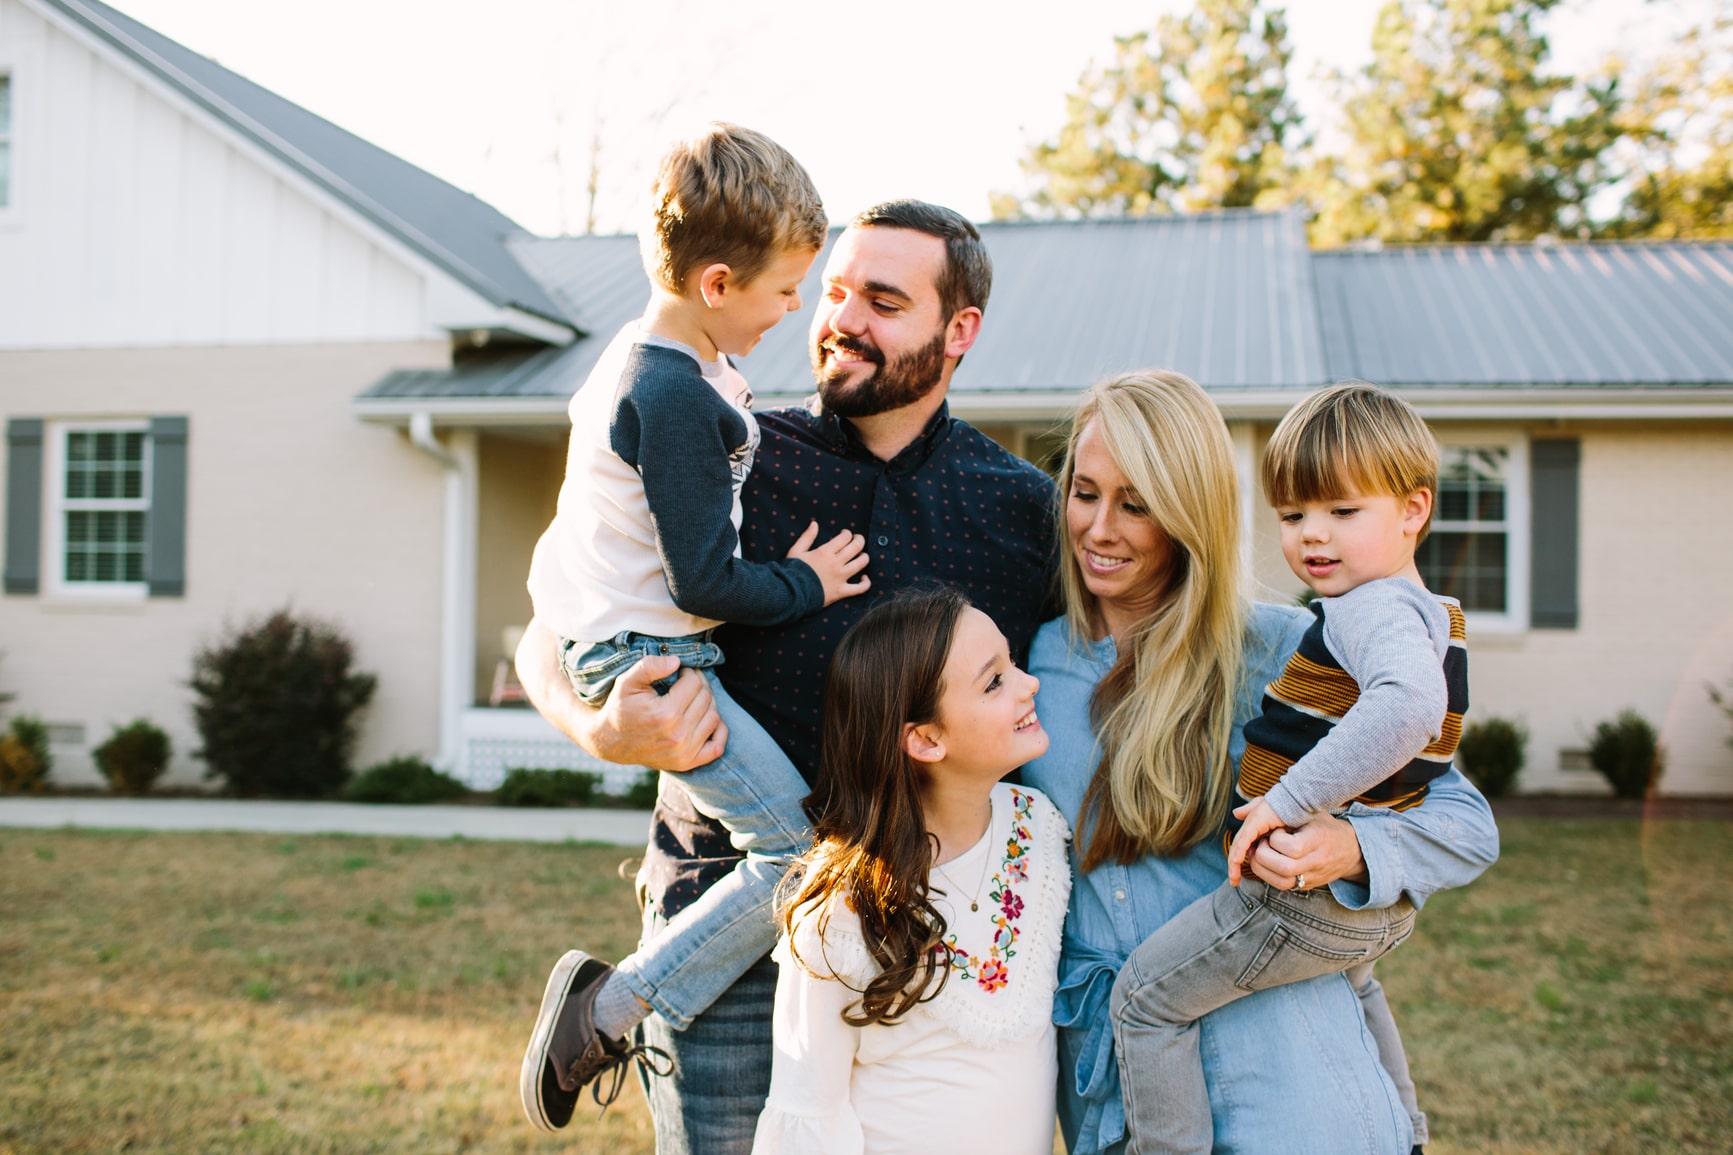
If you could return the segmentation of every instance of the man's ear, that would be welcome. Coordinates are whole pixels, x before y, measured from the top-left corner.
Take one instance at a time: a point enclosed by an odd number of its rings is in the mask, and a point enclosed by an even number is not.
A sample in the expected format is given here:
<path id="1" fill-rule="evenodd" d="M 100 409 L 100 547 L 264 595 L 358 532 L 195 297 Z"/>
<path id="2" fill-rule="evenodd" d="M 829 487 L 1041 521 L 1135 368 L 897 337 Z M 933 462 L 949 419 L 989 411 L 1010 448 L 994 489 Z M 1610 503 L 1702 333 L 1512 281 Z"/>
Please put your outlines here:
<path id="1" fill-rule="evenodd" d="M 917 761 L 927 763 L 937 763 L 945 758 L 945 748 L 942 733 L 933 724 L 919 724 L 910 723 L 905 725 L 903 737 L 903 745 L 906 753 Z"/>
<path id="2" fill-rule="evenodd" d="M 1433 490 L 1427 489 L 1419 489 L 1412 492 L 1404 499 L 1402 511 L 1402 525 L 1405 533 L 1416 535 L 1427 524 L 1433 510 L 1434 500 Z"/>
<path id="3" fill-rule="evenodd" d="M 736 287 L 730 266 L 724 263 L 716 262 L 704 268 L 695 275 L 697 292 L 707 306 L 714 309 L 720 307 L 729 288 Z"/>
<path id="4" fill-rule="evenodd" d="M 978 307 L 970 306 L 957 312 L 951 319 L 946 328 L 945 357 L 952 359 L 960 358 L 972 347 L 978 337 L 982 322 L 982 312 Z"/>

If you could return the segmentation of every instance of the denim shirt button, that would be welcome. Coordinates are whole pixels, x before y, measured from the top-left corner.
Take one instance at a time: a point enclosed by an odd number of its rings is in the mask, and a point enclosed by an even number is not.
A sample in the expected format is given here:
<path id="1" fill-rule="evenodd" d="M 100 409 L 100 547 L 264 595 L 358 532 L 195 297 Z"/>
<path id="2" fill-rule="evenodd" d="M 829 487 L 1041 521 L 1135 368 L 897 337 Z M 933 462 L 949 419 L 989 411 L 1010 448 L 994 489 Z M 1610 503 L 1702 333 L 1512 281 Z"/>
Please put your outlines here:
<path id="1" fill-rule="evenodd" d="M 1126 899 L 1126 891 L 1122 888 L 1114 890 L 1114 897 L 1116 901 L 1123 903 Z"/>

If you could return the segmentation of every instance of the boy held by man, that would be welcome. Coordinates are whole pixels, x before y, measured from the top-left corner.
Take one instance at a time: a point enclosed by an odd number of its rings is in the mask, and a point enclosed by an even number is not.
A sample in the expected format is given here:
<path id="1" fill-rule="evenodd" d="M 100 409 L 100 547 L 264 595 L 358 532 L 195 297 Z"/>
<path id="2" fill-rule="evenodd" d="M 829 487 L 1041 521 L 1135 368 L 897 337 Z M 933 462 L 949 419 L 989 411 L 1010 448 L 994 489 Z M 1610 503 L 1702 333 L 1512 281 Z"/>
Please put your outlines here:
<path id="1" fill-rule="evenodd" d="M 745 859 L 655 939 L 613 967 L 579 950 L 567 951 L 550 976 L 520 1076 L 520 1098 L 531 1123 L 550 1132 L 567 1124 L 583 1086 L 612 1070 L 616 1094 L 627 1060 L 656 1061 L 624 1038 L 654 1007 L 683 1022 L 709 1005 L 762 951 L 734 960 L 729 937 L 758 920 L 768 926 L 774 891 L 790 861 L 811 843 L 802 804 L 809 787 L 775 742 L 727 693 L 711 668 L 724 659 L 710 632 L 723 621 L 769 626 L 797 619 L 868 588 L 863 537 L 846 531 L 819 545 L 815 522 L 793 543 L 784 562 L 748 563 L 739 557 L 740 493 L 760 438 L 746 382 L 726 357 L 749 353 L 768 329 L 800 306 L 799 287 L 823 243 L 829 222 L 809 175 L 786 150 L 757 132 L 721 123 L 673 147 L 661 162 L 652 192 L 653 220 L 641 243 L 652 292 L 647 312 L 615 337 L 569 405 L 572 432 L 557 514 L 535 549 L 528 581 L 536 617 L 558 635 L 561 665 L 579 698 L 600 706 L 619 677 L 647 655 L 670 655 L 703 672 L 728 736 L 722 757 L 679 778 L 699 809 L 724 823 Z"/>
<path id="2" fill-rule="evenodd" d="M 1281 676 L 1265 691 L 1261 716 L 1249 722 L 1237 781 L 1239 826 L 1228 849 L 1229 884 L 1195 902 L 1135 950 L 1114 984 L 1112 1018 L 1126 1108 L 1130 1154 L 1208 1152 L 1212 1144 L 1211 1110 L 1199 1055 L 1197 1018 L 1255 990 L 1345 972 L 1361 1000 L 1384 1064 L 1414 1121 L 1416 1145 L 1426 1139 L 1398 1033 L 1371 974 L 1372 963 L 1410 934 L 1417 911 L 1407 895 L 1385 910 L 1344 907 L 1327 886 L 1308 887 L 1302 873 L 1292 890 L 1276 890 L 1250 875 L 1242 863 L 1265 834 L 1356 805 L 1404 809 L 1422 804 L 1429 782 L 1448 771 L 1468 704 L 1464 617 L 1456 600 L 1427 592 L 1414 557 L 1428 531 L 1436 498 L 1439 451 L 1431 431 L 1410 405 L 1376 386 L 1351 381 L 1314 393 L 1282 419 L 1266 451 L 1261 474 L 1265 495 L 1279 516 L 1282 551 L 1291 569 L 1319 595 L 1309 606 L 1316 617 Z"/>

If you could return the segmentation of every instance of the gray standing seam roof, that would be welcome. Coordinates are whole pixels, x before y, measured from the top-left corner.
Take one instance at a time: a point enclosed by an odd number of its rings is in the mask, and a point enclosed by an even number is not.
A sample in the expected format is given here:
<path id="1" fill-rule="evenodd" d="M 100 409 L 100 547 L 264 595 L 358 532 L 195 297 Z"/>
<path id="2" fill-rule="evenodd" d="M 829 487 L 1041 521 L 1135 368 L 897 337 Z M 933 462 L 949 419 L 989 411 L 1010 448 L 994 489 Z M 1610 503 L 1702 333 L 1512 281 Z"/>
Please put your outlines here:
<path id="1" fill-rule="evenodd" d="M 569 322 L 542 285 L 520 266 L 508 248 L 508 239 L 527 233 L 497 209 L 244 78 L 96 0 L 45 0 L 46 3 L 320 186 L 495 305 L 513 307 L 564 324 Z"/>
<path id="2" fill-rule="evenodd" d="M 1733 382 L 1733 243 L 1522 244 L 1427 246 L 1313 253 L 1328 378 L 1356 377 L 1396 387 L 1602 387 L 1723 386 Z"/>
<path id="3" fill-rule="evenodd" d="M 1179 369 L 1211 389 L 1309 389 L 1323 381 L 1323 355 L 1302 224 L 1292 215 L 1230 211 L 1197 215 L 1100 221 L 991 223 L 980 227 L 994 264 L 994 282 L 982 335 L 953 378 L 953 397 L 1077 391 L 1111 373 L 1151 366 Z M 650 295 L 635 237 L 515 238 L 511 248 L 586 335 L 556 357 L 391 374 L 364 392 L 361 399 L 464 396 L 492 398 L 568 396 L 583 380 L 615 331 L 641 314 Z M 812 391 L 807 335 L 822 287 L 822 271 L 835 230 L 801 286 L 802 308 L 772 329 L 740 366 L 759 395 L 789 398 Z"/>

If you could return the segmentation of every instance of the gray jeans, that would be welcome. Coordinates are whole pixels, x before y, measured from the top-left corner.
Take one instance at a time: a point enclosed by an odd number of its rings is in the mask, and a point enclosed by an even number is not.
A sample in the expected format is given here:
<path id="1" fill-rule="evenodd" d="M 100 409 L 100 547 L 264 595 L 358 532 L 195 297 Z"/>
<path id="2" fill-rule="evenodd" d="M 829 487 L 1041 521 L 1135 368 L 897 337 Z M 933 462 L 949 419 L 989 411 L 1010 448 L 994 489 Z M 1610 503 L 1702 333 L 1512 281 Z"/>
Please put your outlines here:
<path id="1" fill-rule="evenodd" d="M 1211 1111 L 1198 1045 L 1198 1018 L 1251 992 L 1344 971 L 1359 993 L 1385 1069 L 1391 1073 L 1411 1114 L 1418 1114 L 1394 1022 L 1370 972 L 1372 962 L 1398 945 L 1413 929 L 1416 911 L 1406 898 L 1383 910 L 1347 910 L 1325 888 L 1301 892 L 1277 890 L 1250 876 L 1237 888 L 1225 885 L 1193 902 L 1132 952 L 1115 983 L 1110 1008 L 1128 1132 L 1127 1155 L 1208 1154 L 1213 1142 Z M 1240 1061 L 1256 1063 L 1257 1055 L 1246 1055 Z"/>

